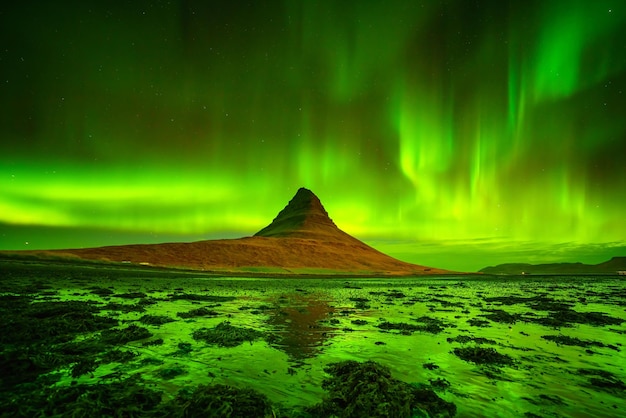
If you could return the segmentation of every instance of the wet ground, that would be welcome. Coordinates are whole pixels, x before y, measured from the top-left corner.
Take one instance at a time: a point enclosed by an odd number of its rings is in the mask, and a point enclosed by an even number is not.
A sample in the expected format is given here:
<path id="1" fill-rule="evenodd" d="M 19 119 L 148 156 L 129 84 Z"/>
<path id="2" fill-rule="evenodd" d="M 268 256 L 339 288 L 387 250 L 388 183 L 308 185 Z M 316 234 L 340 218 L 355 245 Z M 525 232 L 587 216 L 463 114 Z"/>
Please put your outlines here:
<path id="1" fill-rule="evenodd" d="M 341 416 L 369 416 L 614 417 L 626 416 L 626 281 L 617 277 L 534 277 L 516 278 L 455 276 L 406 279 L 299 279 L 210 278 L 91 268 L 13 266 L 3 265 L 0 271 L 1 354 L 0 413 L 5 416 L 90 416 L 96 410 L 105 415 L 124 410 L 124 416 L 207 416 L 207 410 L 217 416 L 281 416 L 288 417 Z"/>

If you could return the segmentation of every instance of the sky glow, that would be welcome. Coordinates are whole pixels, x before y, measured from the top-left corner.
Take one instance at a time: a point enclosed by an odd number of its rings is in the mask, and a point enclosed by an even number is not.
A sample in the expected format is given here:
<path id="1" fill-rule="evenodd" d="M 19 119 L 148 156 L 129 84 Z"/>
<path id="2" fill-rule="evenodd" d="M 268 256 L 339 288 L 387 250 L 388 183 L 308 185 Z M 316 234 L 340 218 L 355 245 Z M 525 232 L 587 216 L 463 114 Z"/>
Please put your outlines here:
<path id="1" fill-rule="evenodd" d="M 20 2 L 2 7 L 0 21 L 0 249 L 54 248 L 247 236 L 268 225 L 300 186 L 316 192 L 337 226 L 385 252 L 410 262 L 460 270 L 472 270 L 499 262 L 600 261 L 626 253 L 626 95 L 626 5 L 621 1 L 272 1 L 243 6 L 229 2 L 185 1 L 113 2 Z"/>

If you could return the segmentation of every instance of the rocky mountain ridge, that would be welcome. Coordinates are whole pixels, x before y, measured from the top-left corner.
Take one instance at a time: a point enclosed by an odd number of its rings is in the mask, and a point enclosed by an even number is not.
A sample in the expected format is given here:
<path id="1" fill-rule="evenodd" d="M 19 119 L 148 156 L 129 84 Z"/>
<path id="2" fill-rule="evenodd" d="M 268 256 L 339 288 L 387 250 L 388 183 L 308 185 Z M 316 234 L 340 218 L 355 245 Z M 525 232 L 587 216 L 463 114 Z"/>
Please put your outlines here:
<path id="1" fill-rule="evenodd" d="M 488 274 L 505 274 L 509 275 L 532 274 L 620 274 L 620 272 L 626 272 L 626 257 L 614 257 L 609 260 L 598 264 L 570 263 L 555 263 L 539 264 L 517 263 L 509 263 L 486 267 L 480 270 L 481 273 Z"/>

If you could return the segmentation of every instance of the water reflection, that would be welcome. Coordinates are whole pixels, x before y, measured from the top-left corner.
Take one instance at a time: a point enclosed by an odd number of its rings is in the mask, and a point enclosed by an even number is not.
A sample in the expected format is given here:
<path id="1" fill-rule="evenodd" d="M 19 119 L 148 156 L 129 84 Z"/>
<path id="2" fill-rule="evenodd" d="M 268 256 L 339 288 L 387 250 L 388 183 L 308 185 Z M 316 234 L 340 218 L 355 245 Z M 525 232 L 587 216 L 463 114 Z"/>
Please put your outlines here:
<path id="1" fill-rule="evenodd" d="M 271 315 L 267 322 L 273 330 L 271 341 L 272 346 L 284 352 L 293 360 L 300 360 L 318 355 L 324 343 L 332 337 L 335 328 L 326 325 L 322 322 L 335 312 L 334 308 L 315 294 L 303 293 L 291 295 L 289 299 L 283 297 L 279 298 L 277 309 L 273 310 Z"/>

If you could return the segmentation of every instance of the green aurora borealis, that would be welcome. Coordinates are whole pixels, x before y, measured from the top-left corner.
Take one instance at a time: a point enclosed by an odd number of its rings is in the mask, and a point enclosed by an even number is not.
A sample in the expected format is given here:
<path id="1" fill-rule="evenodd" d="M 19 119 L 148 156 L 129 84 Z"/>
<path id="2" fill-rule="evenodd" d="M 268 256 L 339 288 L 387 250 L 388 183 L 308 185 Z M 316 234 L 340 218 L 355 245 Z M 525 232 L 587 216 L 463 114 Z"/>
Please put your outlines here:
<path id="1" fill-rule="evenodd" d="M 601 261 L 626 252 L 626 2 L 612 1 L 268 1 L 250 2 L 212 1 L 42 2 L 33 0 L 0 5 L 0 249 L 39 249 L 247 236 L 269 224 L 301 185 L 315 191 L 338 227 L 383 251 L 407 261 L 450 269 L 471 270 L 503 262 Z"/>

